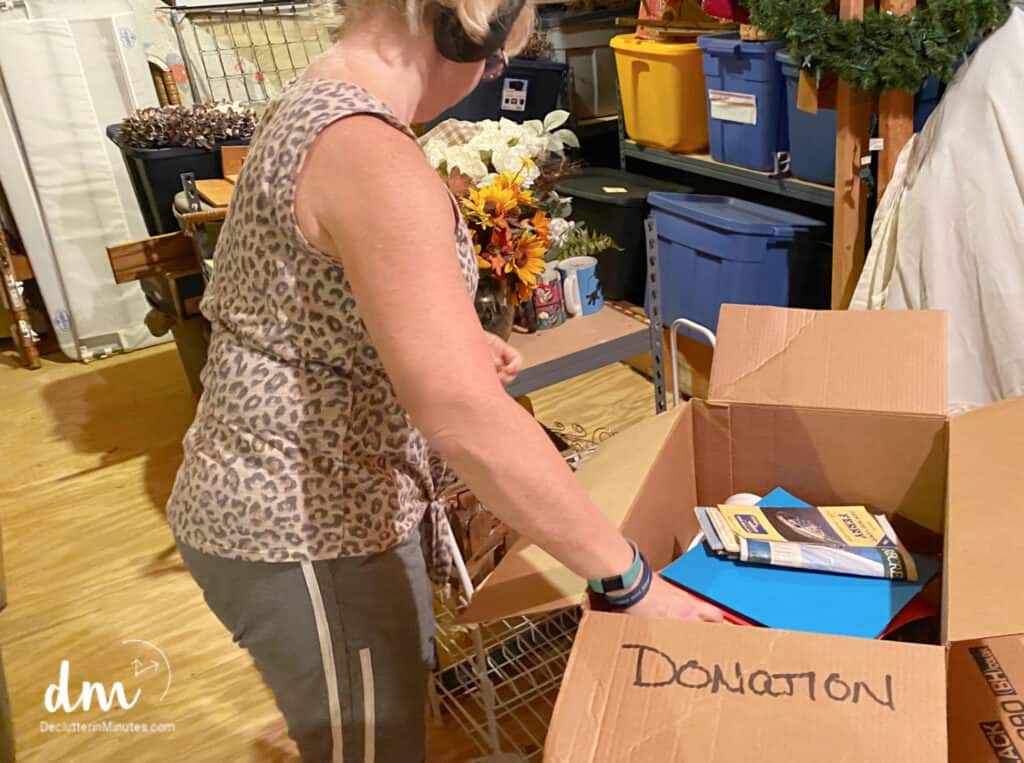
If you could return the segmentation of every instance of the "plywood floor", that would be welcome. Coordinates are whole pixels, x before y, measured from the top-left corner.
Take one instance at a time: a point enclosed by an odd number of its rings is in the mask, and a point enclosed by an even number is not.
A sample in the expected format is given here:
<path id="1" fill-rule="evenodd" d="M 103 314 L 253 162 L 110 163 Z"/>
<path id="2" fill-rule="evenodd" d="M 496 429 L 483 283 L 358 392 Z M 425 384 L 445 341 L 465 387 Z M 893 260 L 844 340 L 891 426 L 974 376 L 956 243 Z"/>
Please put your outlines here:
<path id="1" fill-rule="evenodd" d="M 0 617 L 0 639 L 11 699 L 20 762 L 187 761 L 201 763 L 298 760 L 274 704 L 247 655 L 237 648 L 207 608 L 176 554 L 162 511 L 181 456 L 180 441 L 193 414 L 193 404 L 173 346 L 164 346 L 86 365 L 49 358 L 39 372 L 17 369 L 10 355 L 0 355 L 0 412 L 4 434 L 0 440 L 0 513 L 10 605 Z M 574 442 L 600 439 L 653 412 L 652 385 L 625 366 L 615 365 L 532 396 L 538 418 Z M 69 661 L 70 684 L 122 681 L 129 697 L 142 690 L 138 703 L 128 711 L 79 710 L 70 716 L 49 715 L 43 706 L 47 687 L 58 680 L 62 660 Z M 174 724 L 173 732 L 125 733 L 114 731 L 44 732 L 39 724 L 67 718 L 83 724 L 103 720 L 119 724 Z M 433 735 L 431 761 L 467 761 L 476 751 L 455 729 L 446 726 Z M 171 672 L 153 667 L 165 658 Z"/>

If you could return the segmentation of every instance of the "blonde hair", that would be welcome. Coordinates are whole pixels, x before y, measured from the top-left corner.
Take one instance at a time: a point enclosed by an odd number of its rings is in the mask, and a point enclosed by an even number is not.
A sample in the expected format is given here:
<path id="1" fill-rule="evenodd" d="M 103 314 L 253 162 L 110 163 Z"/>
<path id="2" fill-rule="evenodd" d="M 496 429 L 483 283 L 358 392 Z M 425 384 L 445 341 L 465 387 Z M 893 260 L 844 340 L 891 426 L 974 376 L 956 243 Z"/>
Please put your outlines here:
<path id="1" fill-rule="evenodd" d="M 482 40 L 487 34 L 491 21 L 512 0 L 320 0 L 320 14 L 336 20 L 340 14 L 342 22 L 355 18 L 367 10 L 386 6 L 404 17 L 411 31 L 418 31 L 427 12 L 433 6 L 444 6 L 455 10 L 466 33 L 476 41 Z M 505 47 L 510 55 L 520 52 L 528 42 L 533 30 L 535 18 L 533 0 L 527 1 L 510 34 Z"/>

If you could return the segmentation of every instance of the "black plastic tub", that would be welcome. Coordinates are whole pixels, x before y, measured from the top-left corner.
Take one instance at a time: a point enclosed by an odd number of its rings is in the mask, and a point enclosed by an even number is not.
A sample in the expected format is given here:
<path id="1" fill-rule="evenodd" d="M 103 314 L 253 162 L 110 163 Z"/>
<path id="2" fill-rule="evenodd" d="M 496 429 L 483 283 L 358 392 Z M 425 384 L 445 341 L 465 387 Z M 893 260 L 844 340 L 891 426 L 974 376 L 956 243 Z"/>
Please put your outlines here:
<path id="1" fill-rule="evenodd" d="M 610 251 L 599 254 L 597 272 L 604 297 L 610 300 L 626 300 L 637 305 L 643 305 L 645 300 L 646 259 L 644 221 L 649 212 L 647 195 L 654 191 L 682 193 L 692 192 L 692 188 L 614 169 L 600 168 L 587 168 L 579 173 L 562 180 L 556 189 L 560 195 L 573 197 L 573 220 L 584 223 L 590 230 L 611 236 L 624 251 Z"/>
<path id="2" fill-rule="evenodd" d="M 429 124 L 428 128 L 448 119 L 455 119 L 472 122 L 505 118 L 519 123 L 536 119 L 543 119 L 549 112 L 566 107 L 568 64 L 550 61 L 513 58 L 503 76 L 493 81 L 484 81 L 467 97 Z"/>
<path id="3" fill-rule="evenodd" d="M 106 135 L 121 150 L 139 206 L 144 218 L 149 234 L 154 236 L 177 231 L 179 227 L 173 213 L 174 196 L 182 190 L 181 175 L 187 172 L 193 172 L 196 179 L 211 179 L 223 177 L 219 145 L 211 149 L 191 148 L 168 148 L 142 149 L 123 146 L 119 140 L 121 124 L 107 126 Z M 223 145 L 244 145 L 248 141 L 231 141 Z"/>

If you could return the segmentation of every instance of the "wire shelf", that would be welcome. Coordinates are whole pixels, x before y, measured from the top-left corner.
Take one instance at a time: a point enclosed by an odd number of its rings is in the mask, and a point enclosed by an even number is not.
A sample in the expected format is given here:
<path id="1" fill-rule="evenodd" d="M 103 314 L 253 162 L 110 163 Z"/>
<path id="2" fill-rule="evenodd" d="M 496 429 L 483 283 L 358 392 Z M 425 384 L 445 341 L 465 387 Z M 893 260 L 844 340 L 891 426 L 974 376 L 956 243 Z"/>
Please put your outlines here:
<path id="1" fill-rule="evenodd" d="M 477 627 L 455 625 L 455 618 L 465 599 L 439 595 L 435 601 L 438 649 L 442 657 L 441 664 L 433 679 L 441 711 L 452 717 L 483 753 L 512 753 L 527 761 L 540 760 L 548 727 L 579 621 L 579 608 L 565 609 L 539 616 L 510 618 Z M 481 656 L 486 666 L 486 674 L 481 668 Z"/>
<path id="2" fill-rule="evenodd" d="M 332 44 L 330 29 L 315 16 L 309 3 L 283 2 L 266 2 L 249 4 L 212 5 L 190 8 L 166 8 L 161 11 L 172 14 L 173 26 L 192 90 L 197 100 L 214 101 L 232 101 L 260 109 L 297 77 Z"/>

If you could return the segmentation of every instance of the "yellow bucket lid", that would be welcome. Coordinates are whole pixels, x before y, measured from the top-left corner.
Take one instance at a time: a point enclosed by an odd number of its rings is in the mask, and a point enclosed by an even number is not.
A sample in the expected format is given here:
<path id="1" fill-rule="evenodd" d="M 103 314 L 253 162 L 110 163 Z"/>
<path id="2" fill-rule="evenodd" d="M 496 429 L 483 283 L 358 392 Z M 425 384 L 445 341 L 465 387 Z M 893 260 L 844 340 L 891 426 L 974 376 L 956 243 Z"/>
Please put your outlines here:
<path id="1" fill-rule="evenodd" d="M 696 42 L 673 42 L 640 38 L 634 33 L 615 36 L 610 42 L 610 46 L 614 49 L 629 53 L 650 55 L 671 56 L 677 56 L 682 53 L 693 52 L 699 52 L 700 48 Z"/>

